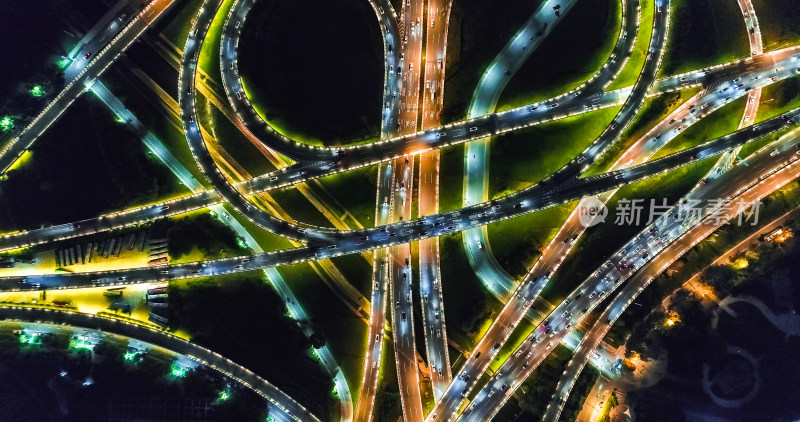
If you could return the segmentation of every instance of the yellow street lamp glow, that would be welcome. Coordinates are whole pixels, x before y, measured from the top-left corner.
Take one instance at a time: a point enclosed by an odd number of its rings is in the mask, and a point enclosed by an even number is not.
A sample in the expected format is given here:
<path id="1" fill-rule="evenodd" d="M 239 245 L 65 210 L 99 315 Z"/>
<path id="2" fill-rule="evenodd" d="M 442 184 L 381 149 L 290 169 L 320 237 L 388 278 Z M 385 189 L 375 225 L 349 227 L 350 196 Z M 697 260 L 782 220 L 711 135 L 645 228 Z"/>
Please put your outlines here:
<path id="1" fill-rule="evenodd" d="M 747 259 L 743 258 L 740 258 L 735 261 L 734 260 L 733 267 L 736 269 L 743 269 L 748 267 L 749 263 Z"/>

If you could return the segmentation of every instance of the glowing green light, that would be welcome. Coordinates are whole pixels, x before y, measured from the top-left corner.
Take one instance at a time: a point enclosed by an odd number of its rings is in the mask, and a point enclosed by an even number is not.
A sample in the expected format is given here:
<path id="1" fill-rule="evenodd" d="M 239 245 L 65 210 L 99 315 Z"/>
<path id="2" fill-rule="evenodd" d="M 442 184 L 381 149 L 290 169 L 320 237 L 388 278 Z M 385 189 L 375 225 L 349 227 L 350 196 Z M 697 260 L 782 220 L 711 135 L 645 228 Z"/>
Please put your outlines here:
<path id="1" fill-rule="evenodd" d="M 186 374 L 186 370 L 175 364 L 172 364 L 170 374 L 177 378 L 181 378 L 185 376 Z"/>
<path id="2" fill-rule="evenodd" d="M 238 245 L 242 248 L 246 248 L 248 247 L 244 240 L 240 238 L 237 241 Z"/>
<path id="3" fill-rule="evenodd" d="M 0 120 L 0 129 L 4 132 L 8 131 L 14 127 L 14 123 L 12 118 L 9 116 L 3 116 Z"/>
<path id="4" fill-rule="evenodd" d="M 119 115 L 115 115 L 115 116 L 114 120 L 118 123 L 125 123 L 125 120 L 120 117 Z"/>
<path id="5" fill-rule="evenodd" d="M 20 343 L 25 344 L 41 344 L 41 339 L 39 335 L 39 333 L 34 333 L 30 335 L 22 334 L 20 334 L 19 339 Z"/>
<path id="6" fill-rule="evenodd" d="M 30 94 L 35 97 L 41 97 L 45 95 L 45 91 L 43 87 L 40 85 L 34 85 L 29 91 Z"/>
<path id="7" fill-rule="evenodd" d="M 225 390 L 224 390 L 219 393 L 219 399 L 220 401 L 224 401 L 228 400 L 231 396 L 230 392 Z"/>
<path id="8" fill-rule="evenodd" d="M 72 339 L 69 344 L 70 348 L 81 349 L 92 349 L 92 343 L 86 340 Z"/>
<path id="9" fill-rule="evenodd" d="M 127 361 L 134 361 L 138 353 L 126 352 L 124 356 L 124 360 Z"/>

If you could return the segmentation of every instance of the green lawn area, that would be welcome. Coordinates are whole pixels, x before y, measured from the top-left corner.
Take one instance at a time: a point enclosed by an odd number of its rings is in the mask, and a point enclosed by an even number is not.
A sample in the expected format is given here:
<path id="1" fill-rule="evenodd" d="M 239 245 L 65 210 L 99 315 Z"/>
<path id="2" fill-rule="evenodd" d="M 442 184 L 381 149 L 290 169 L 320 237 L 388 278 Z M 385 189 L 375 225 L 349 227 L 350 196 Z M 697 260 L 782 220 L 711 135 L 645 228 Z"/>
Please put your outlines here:
<path id="1" fill-rule="evenodd" d="M 233 211 L 232 207 L 225 203 L 223 206 L 229 215 L 236 219 L 253 237 L 265 252 L 292 248 L 293 246 L 290 241 L 285 238 L 281 237 L 269 232 L 242 216 L 237 212 Z M 225 217 L 217 217 L 221 219 Z"/>
<path id="2" fill-rule="evenodd" d="M 291 217 L 297 221 L 321 227 L 333 228 L 332 223 L 319 212 L 300 191 L 292 187 L 277 189 L 269 191 L 272 196 Z"/>
<path id="3" fill-rule="evenodd" d="M 325 285 L 309 264 L 296 264 L 289 266 L 283 266 L 278 269 L 308 315 L 316 330 L 323 335 L 330 350 L 343 372 L 348 382 L 354 401 L 358 398 L 363 370 L 363 358 L 367 342 L 368 326 L 337 298 Z"/>
<path id="4" fill-rule="evenodd" d="M 210 26 L 202 47 L 199 58 L 199 67 L 213 78 L 218 80 L 217 77 L 220 71 L 220 44 L 223 26 L 229 11 L 235 0 L 224 0 L 217 12 Z M 183 43 L 178 45 L 182 47 Z"/>
<path id="5" fill-rule="evenodd" d="M 634 49 L 625 66 L 615 80 L 611 83 L 607 89 L 608 91 L 633 85 L 638 77 L 644 64 L 646 53 L 648 49 L 653 25 L 653 18 L 654 4 L 650 1 L 640 1 L 640 24 Z"/>
<path id="6" fill-rule="evenodd" d="M 791 1 L 785 2 L 777 2 L 773 0 L 752 0 L 753 7 L 757 15 L 765 49 L 772 49 L 780 46 L 785 43 L 796 44 L 800 39 L 800 3 Z"/>
<path id="7" fill-rule="evenodd" d="M 324 2 L 297 0 L 292 2 L 272 1 L 258 2 L 253 8 L 243 26 L 239 52 L 239 68 L 245 79 L 248 95 L 260 114 L 277 130 L 298 141 L 318 145 L 340 145 L 377 139 L 380 132 L 384 70 L 382 38 L 374 10 L 367 3 L 338 0 Z"/>
<path id="8" fill-rule="evenodd" d="M 522 216 L 488 225 L 488 242 L 494 255 L 503 268 L 513 277 L 520 281 L 528 272 L 540 255 L 542 249 L 546 246 L 559 230 L 575 206 L 574 202 L 551 208 Z"/>
<path id="9" fill-rule="evenodd" d="M 761 103 L 756 116 L 756 123 L 783 113 L 800 106 L 800 101 L 797 100 L 800 93 L 800 78 L 796 77 L 792 77 L 772 84 L 762 89 Z"/>
<path id="10" fill-rule="evenodd" d="M 518 130 L 495 137 L 491 142 L 491 165 L 489 187 L 489 198 L 496 198 L 522 189 L 546 177 L 566 164 L 589 145 L 605 128 L 611 121 L 618 111 L 620 107 L 611 107 L 605 109 L 566 118 Z"/>
<path id="11" fill-rule="evenodd" d="M 373 165 L 338 174 L 333 175 L 318 179 L 328 193 L 348 212 L 364 227 L 373 227 L 375 223 L 376 192 L 377 174 L 377 165 Z M 353 228 L 357 228 L 349 218 L 345 221 Z"/>
<path id="12" fill-rule="evenodd" d="M 175 5 L 163 19 L 162 24 L 166 23 L 161 32 L 164 36 L 182 50 L 192 25 L 191 21 L 196 15 L 204 0 L 184 0 Z"/>
<path id="13" fill-rule="evenodd" d="M 351 284 L 358 289 L 365 298 L 370 298 L 372 290 L 372 267 L 368 261 L 360 254 L 351 254 L 333 258 L 330 259 L 334 264 Z"/>
<path id="14" fill-rule="evenodd" d="M 490 370 L 496 372 L 502 365 L 512 354 L 516 349 L 528 336 L 534 330 L 535 326 L 529 322 L 528 318 L 523 318 L 509 337 L 504 345 L 500 349 L 493 359 L 489 366 Z"/>
<path id="15" fill-rule="evenodd" d="M 646 99 L 640 111 L 636 114 L 630 126 L 623 132 L 618 141 L 614 144 L 586 171 L 587 176 L 607 171 L 626 150 L 643 136 L 670 113 L 695 94 L 699 89 L 688 89 L 677 92 L 666 93 L 652 98 Z"/>
<path id="16" fill-rule="evenodd" d="M 504 0 L 501 8 L 492 2 L 481 0 L 454 0 L 449 22 L 447 45 L 446 74 L 444 93 L 444 104 L 442 112 L 442 123 L 448 123 L 465 118 L 474 91 L 481 77 L 490 63 L 538 7 L 542 0 Z"/>
<path id="17" fill-rule="evenodd" d="M 672 3 L 669 39 L 661 68 L 661 74 L 665 76 L 722 63 L 738 58 L 749 56 L 749 45 L 744 21 L 737 3 L 733 1 L 703 0 L 673 0 Z"/>
<path id="18" fill-rule="evenodd" d="M 664 146 L 652 159 L 656 159 L 690 147 L 696 146 L 735 131 L 738 129 L 739 122 L 742 116 L 747 97 L 742 97 L 726 105 L 692 125 Z"/>
<path id="19" fill-rule="evenodd" d="M 275 169 L 268 159 L 206 98 L 201 96 L 197 98 L 196 106 L 199 119 L 202 123 L 203 128 L 211 134 L 228 154 L 235 160 L 253 177 L 267 173 Z"/>
<path id="20" fill-rule="evenodd" d="M 333 381 L 320 362 L 311 357 L 309 341 L 295 322 L 289 318 L 285 303 L 265 280 L 262 273 L 243 273 L 235 278 L 229 277 L 223 282 L 215 278 L 196 279 L 170 285 L 169 292 L 170 301 L 169 316 L 171 326 L 183 329 L 192 334 L 192 341 L 214 350 L 261 375 L 285 391 L 316 414 L 327 414 L 329 409 L 337 405 L 332 399 Z"/>
<path id="21" fill-rule="evenodd" d="M 463 199 L 464 179 L 463 175 L 464 167 L 464 155 L 465 145 L 461 144 L 442 149 L 440 157 L 439 205 L 440 212 L 451 211 L 463 207 Z"/>
<path id="22" fill-rule="evenodd" d="M 468 350 L 472 350 L 502 308 L 502 304 L 491 295 L 476 276 L 469 263 L 464 251 L 460 232 L 449 236 L 440 237 L 441 275 L 441 280 L 448 337 Z"/>
<path id="23" fill-rule="evenodd" d="M 498 101 L 498 111 L 517 107 L 555 96 L 574 88 L 586 81 L 605 63 L 612 51 L 621 26 L 621 9 L 617 0 L 600 0 L 602 1 L 579 2 L 565 15 L 564 20 L 555 27 L 552 32 L 511 79 Z"/>

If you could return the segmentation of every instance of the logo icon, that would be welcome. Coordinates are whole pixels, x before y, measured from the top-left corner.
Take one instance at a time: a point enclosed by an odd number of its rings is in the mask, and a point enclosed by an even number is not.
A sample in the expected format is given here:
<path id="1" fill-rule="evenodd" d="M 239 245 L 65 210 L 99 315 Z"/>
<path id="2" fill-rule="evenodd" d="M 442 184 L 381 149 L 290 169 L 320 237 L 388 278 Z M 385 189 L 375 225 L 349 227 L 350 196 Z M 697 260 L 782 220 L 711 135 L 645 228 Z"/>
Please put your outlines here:
<path id="1" fill-rule="evenodd" d="M 581 225 L 587 228 L 594 226 L 605 221 L 605 219 L 608 214 L 608 210 L 604 203 L 595 197 L 587 197 L 582 199 L 578 206 L 578 214 Z"/>

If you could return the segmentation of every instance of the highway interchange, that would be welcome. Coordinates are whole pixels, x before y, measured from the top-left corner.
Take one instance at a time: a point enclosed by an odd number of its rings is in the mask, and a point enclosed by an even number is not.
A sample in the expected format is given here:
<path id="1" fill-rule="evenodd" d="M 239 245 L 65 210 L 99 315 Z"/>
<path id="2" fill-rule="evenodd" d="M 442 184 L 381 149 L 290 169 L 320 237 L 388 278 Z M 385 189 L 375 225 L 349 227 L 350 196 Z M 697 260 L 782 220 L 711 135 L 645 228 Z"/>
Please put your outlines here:
<path id="1" fill-rule="evenodd" d="M 521 383 L 576 324 L 618 286 L 624 286 L 582 339 L 554 398 L 555 410 L 617 316 L 650 281 L 693 245 L 713 231 L 715 227 L 673 217 L 685 211 L 677 206 L 625 245 L 576 289 L 570 300 L 560 303 L 483 386 L 477 384 L 490 362 L 522 318 L 545 319 L 529 309 L 583 230 L 573 213 L 523 281 L 518 282 L 504 272 L 491 253 L 485 228 L 488 224 L 596 195 L 605 203 L 617 188 L 711 157 L 721 157 L 706 179 L 688 194 L 687 198 L 757 199 L 771 193 L 796 177 L 797 135 L 793 132 L 748 159 L 749 166 L 731 165 L 738 150 L 744 144 L 799 123 L 800 108 L 753 125 L 762 88 L 800 73 L 799 49 L 791 47 L 764 54 L 756 14 L 748 0 L 740 0 L 753 57 L 657 80 L 670 22 L 669 0 L 654 0 L 653 27 L 644 64 L 634 86 L 606 93 L 605 88 L 619 75 L 636 43 L 640 11 L 638 0 L 622 1 L 623 23 L 617 42 L 607 63 L 578 88 L 554 98 L 499 113 L 491 113 L 504 86 L 575 2 L 545 1 L 491 63 L 476 89 L 468 120 L 440 126 L 450 2 L 433 2 L 405 1 L 399 15 L 388 1 L 371 3 L 381 26 L 385 57 L 381 142 L 337 149 L 306 146 L 275 131 L 256 113 L 243 89 L 237 65 L 237 48 L 241 27 L 255 0 L 236 0 L 227 17 L 221 41 L 220 67 L 225 93 L 238 119 L 265 146 L 298 162 L 280 170 L 236 183 L 224 176 L 209 149 L 195 111 L 198 58 L 209 27 L 223 1 L 205 0 L 193 23 L 180 64 L 179 103 L 184 131 L 194 158 L 213 190 L 196 189 L 194 195 L 59 226 L 23 231 L 0 238 L 0 250 L 10 250 L 124 227 L 225 203 L 263 229 L 306 244 L 294 249 L 156 268 L 123 269 L 101 273 L 82 273 L 0 278 L 3 290 L 120 285 L 248 271 L 374 250 L 369 334 L 362 387 L 354 417 L 344 410 L 342 419 L 370 420 L 381 363 L 388 305 L 404 420 L 490 420 Z M 599 137 L 564 167 L 533 186 L 499 199 L 488 200 L 489 139 L 494 135 L 616 105 L 623 106 Z M 328 229 L 288 221 L 264 211 L 249 198 L 258 193 L 373 164 L 379 164 L 375 227 L 356 230 Z M 473 268 L 485 286 L 506 304 L 463 366 L 453 369 L 448 355 L 437 236 L 463 231 L 464 246 Z M 72 81 L 25 131 L 0 152 L 1 169 L 6 170 L 113 61 L 173 3 L 155 0 L 132 18 L 115 20 L 105 30 L 97 31 L 77 56 L 97 50 L 90 60 L 76 61 L 64 72 Z M 608 172 L 584 178 L 583 172 L 617 140 L 648 98 L 658 93 L 698 86 L 703 90 L 679 107 L 627 149 Z M 659 150 L 694 123 L 740 97 L 748 98 L 739 131 L 690 149 L 652 160 Z M 465 204 L 459 211 L 438 212 L 439 148 L 465 142 Z M 424 415 L 417 366 L 423 359 L 415 348 L 413 286 L 418 285 L 428 366 L 436 405 Z M 274 387 L 267 396 L 284 408 L 286 417 L 304 421 L 315 418 Z M 420 280 L 412 281 L 411 242 L 419 242 Z M 412 200 L 415 166 L 419 172 L 419 218 L 412 219 Z"/>

